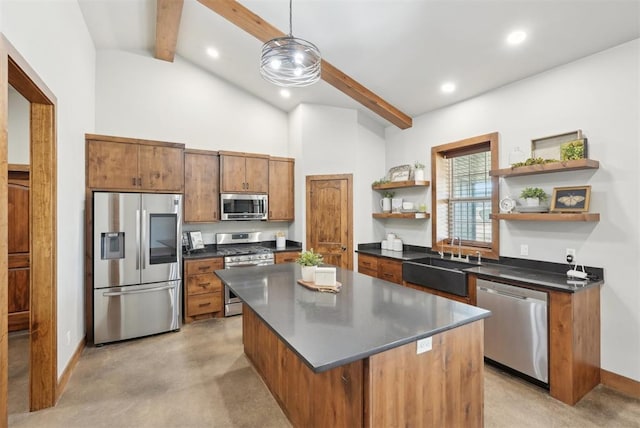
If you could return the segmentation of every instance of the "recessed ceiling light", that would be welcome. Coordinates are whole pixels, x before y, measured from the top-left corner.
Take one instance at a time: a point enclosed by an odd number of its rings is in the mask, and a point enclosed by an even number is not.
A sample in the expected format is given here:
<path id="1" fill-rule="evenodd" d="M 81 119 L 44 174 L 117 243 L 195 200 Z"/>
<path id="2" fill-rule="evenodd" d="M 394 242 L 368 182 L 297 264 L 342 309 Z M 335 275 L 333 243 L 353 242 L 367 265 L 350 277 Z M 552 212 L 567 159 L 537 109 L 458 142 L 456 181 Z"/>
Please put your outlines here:
<path id="1" fill-rule="evenodd" d="M 215 59 L 219 58 L 219 54 L 220 55 L 218 50 L 212 47 L 208 47 L 206 51 L 208 55 Z"/>
<path id="2" fill-rule="evenodd" d="M 280 95 L 284 98 L 289 98 L 291 95 L 290 91 L 286 89 L 281 89 L 280 91 Z"/>
<path id="3" fill-rule="evenodd" d="M 441 88 L 442 92 L 449 93 L 454 92 L 456 88 L 456 86 L 454 83 L 450 82 L 445 82 L 447 83 L 442 84 Z"/>
<path id="4" fill-rule="evenodd" d="M 521 43 L 525 40 L 527 36 L 526 32 L 525 32 L 521 30 L 517 30 L 510 33 L 507 37 L 507 43 L 511 45 L 517 45 Z"/>

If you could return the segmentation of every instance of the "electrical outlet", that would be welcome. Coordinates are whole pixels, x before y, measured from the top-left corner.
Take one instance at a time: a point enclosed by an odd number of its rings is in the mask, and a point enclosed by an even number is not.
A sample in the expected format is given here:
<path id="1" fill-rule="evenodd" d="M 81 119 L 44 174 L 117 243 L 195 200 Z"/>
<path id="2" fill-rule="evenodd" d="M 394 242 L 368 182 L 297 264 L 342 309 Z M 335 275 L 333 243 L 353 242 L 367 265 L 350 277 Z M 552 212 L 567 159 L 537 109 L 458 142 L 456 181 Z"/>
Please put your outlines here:
<path id="1" fill-rule="evenodd" d="M 417 341 L 417 354 L 419 354 L 430 351 L 432 348 L 432 337 L 428 337 L 428 338 L 421 339 Z"/>
<path id="2" fill-rule="evenodd" d="M 566 248 L 566 252 L 565 256 L 571 256 L 575 259 L 576 254 L 576 250 L 572 248 Z"/>
<path id="3" fill-rule="evenodd" d="M 66 333 L 66 345 L 70 345 L 71 341 L 71 333 L 72 332 L 68 331 Z"/>
<path id="4" fill-rule="evenodd" d="M 528 245 L 524 244 L 521 244 L 520 249 L 520 255 L 525 256 L 527 256 L 529 254 L 528 251 Z"/>

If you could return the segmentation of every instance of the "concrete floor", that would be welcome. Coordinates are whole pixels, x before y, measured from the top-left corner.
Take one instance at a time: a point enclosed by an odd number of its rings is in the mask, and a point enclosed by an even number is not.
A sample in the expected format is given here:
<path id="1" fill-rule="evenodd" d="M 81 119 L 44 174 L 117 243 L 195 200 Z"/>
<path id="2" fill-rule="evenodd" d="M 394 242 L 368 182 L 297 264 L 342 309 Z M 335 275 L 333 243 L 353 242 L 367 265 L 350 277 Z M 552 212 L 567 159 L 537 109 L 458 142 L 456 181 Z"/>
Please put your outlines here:
<path id="1" fill-rule="evenodd" d="M 269 392 L 249 365 L 243 354 L 241 340 L 241 316 L 199 322 L 184 326 L 181 331 L 85 350 L 59 402 L 56 407 L 33 413 L 26 412 L 26 403 L 15 404 L 8 420 L 11 427 L 290 427 L 288 421 Z M 488 366 L 485 372 L 485 427 L 640 427 L 640 401 L 629 398 L 601 386 L 597 387 L 574 407 L 568 406 L 552 398 L 544 390 Z M 18 377 L 10 375 L 10 396 L 21 388 L 14 385 Z M 19 366 L 10 364 L 10 369 Z"/>

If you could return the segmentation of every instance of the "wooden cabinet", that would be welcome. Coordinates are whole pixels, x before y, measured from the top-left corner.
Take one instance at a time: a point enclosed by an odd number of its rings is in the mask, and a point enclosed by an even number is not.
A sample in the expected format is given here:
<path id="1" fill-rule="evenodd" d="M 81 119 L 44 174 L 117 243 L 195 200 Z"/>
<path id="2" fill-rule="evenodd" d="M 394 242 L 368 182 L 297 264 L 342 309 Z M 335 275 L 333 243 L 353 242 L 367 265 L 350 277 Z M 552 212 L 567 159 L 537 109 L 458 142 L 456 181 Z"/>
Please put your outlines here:
<path id="1" fill-rule="evenodd" d="M 222 193 L 267 193 L 269 189 L 269 155 L 264 155 L 232 152 L 220 151 L 220 188 Z"/>
<path id="2" fill-rule="evenodd" d="M 491 176 L 510 177 L 543 174 L 557 172 L 569 172 L 578 170 L 593 169 L 599 169 L 599 162 L 591 159 L 578 159 L 541 164 L 507 168 L 489 171 Z M 600 213 L 557 213 L 493 213 L 490 218 L 501 220 L 530 221 L 567 222 L 579 221 L 590 222 L 596 222 L 600 220 Z"/>
<path id="3" fill-rule="evenodd" d="M 276 252 L 274 255 L 276 265 L 277 264 L 282 263 L 295 262 L 300 252 L 292 251 L 287 251 L 285 252 Z"/>
<path id="4" fill-rule="evenodd" d="M 402 284 L 402 260 L 396 260 L 359 253 L 358 256 L 358 272 L 364 274 L 398 284 Z"/>
<path id="5" fill-rule="evenodd" d="M 188 223 L 207 222 L 215 222 L 219 220 L 219 160 L 218 153 L 213 151 L 194 150 L 186 149 L 184 156 L 184 222 Z"/>
<path id="6" fill-rule="evenodd" d="M 382 191 L 395 189 L 427 187 L 430 185 L 430 181 L 400 181 L 396 182 L 392 182 L 372 185 L 372 189 L 375 190 Z M 388 213 L 384 212 L 377 212 L 372 214 L 373 218 L 384 219 L 396 218 L 397 219 L 426 219 L 430 218 L 430 214 L 425 212 L 402 212 L 392 212 Z"/>
<path id="7" fill-rule="evenodd" d="M 278 158 L 272 157 L 269 161 L 269 188 L 268 192 L 269 200 L 268 199 L 269 207 L 268 220 L 273 221 L 293 221 L 295 216 L 294 213 L 294 159 L 288 158 Z"/>
<path id="8" fill-rule="evenodd" d="M 8 331 L 29 329 L 30 309 L 30 252 L 29 205 L 30 201 L 29 190 L 29 165 L 8 165 L 8 233 L 7 237 L 8 251 L 8 279 L 7 283 L 8 301 Z"/>
<path id="9" fill-rule="evenodd" d="M 222 258 L 207 258 L 209 259 L 188 260 L 184 260 L 184 319 L 186 324 L 196 320 L 224 316 L 224 309 L 223 286 L 221 280 L 213 271 L 224 268 L 224 262 Z"/>
<path id="10" fill-rule="evenodd" d="M 156 192 L 182 192 L 184 187 L 184 145 L 182 144 L 107 136 L 86 134 L 86 167 L 87 187 L 94 189 L 147 191 Z"/>

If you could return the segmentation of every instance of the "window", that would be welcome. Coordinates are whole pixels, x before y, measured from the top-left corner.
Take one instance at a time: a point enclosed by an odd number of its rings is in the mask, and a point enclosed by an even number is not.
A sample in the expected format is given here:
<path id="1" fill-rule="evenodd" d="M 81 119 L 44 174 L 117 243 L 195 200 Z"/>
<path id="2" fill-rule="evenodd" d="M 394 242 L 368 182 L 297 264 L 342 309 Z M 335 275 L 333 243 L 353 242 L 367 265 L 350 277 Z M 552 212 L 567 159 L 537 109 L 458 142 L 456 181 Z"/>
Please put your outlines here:
<path id="1" fill-rule="evenodd" d="M 456 252 L 461 241 L 461 253 L 475 255 L 479 250 L 485 258 L 499 258 L 499 230 L 498 221 L 491 218 L 490 214 L 498 209 L 498 178 L 490 176 L 489 172 L 498 167 L 498 133 L 493 133 L 438 146 L 432 148 L 432 206 L 434 207 L 432 215 L 432 248 L 437 251 Z M 452 243 L 454 239 L 456 248 L 452 250 Z"/>

